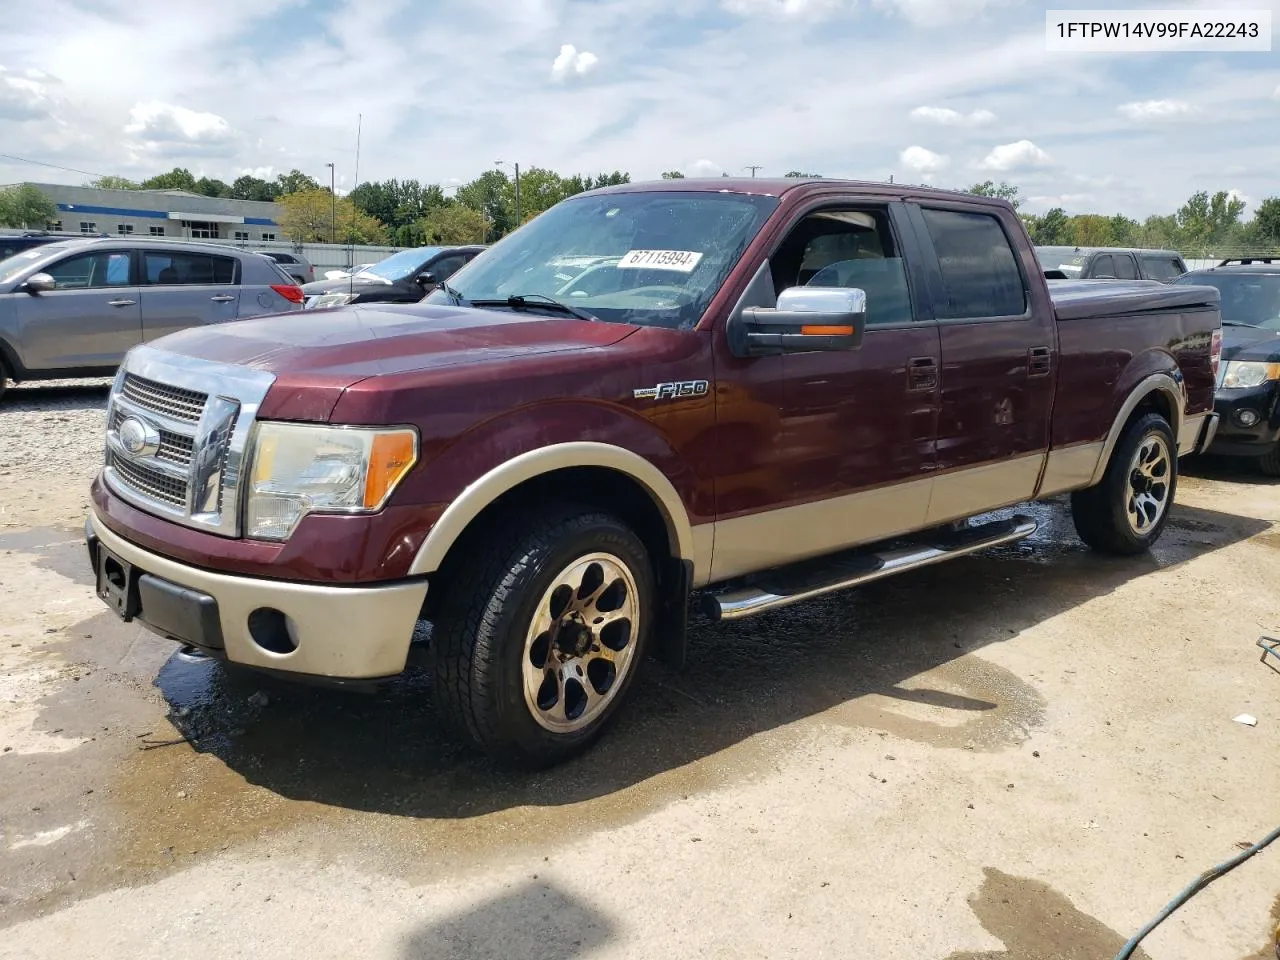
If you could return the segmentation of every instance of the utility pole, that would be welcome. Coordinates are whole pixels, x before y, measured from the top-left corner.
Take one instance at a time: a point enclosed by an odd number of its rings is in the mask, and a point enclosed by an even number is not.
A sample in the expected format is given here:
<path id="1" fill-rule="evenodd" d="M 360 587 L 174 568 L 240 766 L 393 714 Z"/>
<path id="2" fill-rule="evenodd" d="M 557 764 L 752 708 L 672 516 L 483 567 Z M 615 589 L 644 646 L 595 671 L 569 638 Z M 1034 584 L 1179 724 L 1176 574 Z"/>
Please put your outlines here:
<path id="1" fill-rule="evenodd" d="M 743 168 L 750 170 L 752 178 L 756 178 L 756 173 L 759 169 L 763 169 L 761 165 L 748 165 Z"/>
<path id="2" fill-rule="evenodd" d="M 515 223 L 513 229 L 517 228 L 522 224 L 521 213 L 520 170 L 518 162 L 512 164 L 514 169 L 514 191 L 515 213 Z M 501 160 L 497 160 L 494 165 L 500 167 L 506 165 L 506 161 Z"/>
<path id="3" fill-rule="evenodd" d="M 325 165 L 330 169 L 331 177 L 331 211 L 330 242 L 331 246 L 335 243 L 336 231 L 336 203 L 335 180 L 335 165 L 332 161 Z"/>

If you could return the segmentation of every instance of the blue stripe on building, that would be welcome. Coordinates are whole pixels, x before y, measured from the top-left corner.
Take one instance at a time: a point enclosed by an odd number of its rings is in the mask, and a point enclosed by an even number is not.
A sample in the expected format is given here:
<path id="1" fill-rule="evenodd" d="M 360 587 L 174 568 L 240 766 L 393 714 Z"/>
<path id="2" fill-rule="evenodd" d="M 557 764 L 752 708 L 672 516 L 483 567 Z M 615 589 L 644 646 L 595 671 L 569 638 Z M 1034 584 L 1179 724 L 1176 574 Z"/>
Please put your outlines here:
<path id="1" fill-rule="evenodd" d="M 62 211 L 79 214 L 89 214 L 106 216 L 129 217 L 169 220 L 167 212 L 160 211 L 119 208 L 91 205 L 58 203 L 57 208 Z M 245 225 L 277 226 L 276 222 L 268 218 L 258 218 L 244 217 Z"/>
<path id="2" fill-rule="evenodd" d="M 278 226 L 276 222 L 268 218 L 245 217 L 243 222 L 247 225 Z"/>

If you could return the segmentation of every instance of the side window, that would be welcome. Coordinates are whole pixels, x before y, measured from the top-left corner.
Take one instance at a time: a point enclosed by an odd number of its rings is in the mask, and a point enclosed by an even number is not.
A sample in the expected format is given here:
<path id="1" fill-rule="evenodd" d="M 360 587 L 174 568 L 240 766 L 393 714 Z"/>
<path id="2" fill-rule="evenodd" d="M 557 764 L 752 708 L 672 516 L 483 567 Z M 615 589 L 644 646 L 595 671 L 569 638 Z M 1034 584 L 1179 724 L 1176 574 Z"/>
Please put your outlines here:
<path id="1" fill-rule="evenodd" d="M 193 253 L 173 252 L 156 252 L 146 251 L 144 255 L 144 274 L 145 282 L 152 285 L 216 285 L 231 284 L 235 282 L 235 261 L 230 258 Z"/>
<path id="2" fill-rule="evenodd" d="M 906 323 L 914 318 L 904 262 L 897 250 L 887 210 L 883 208 L 846 209 L 822 210 L 807 216 L 794 227 L 769 259 L 776 293 L 798 286 L 859 288 L 867 295 L 867 326 Z"/>
<path id="3" fill-rule="evenodd" d="M 447 280 L 465 264 L 467 258 L 463 256 L 448 256 L 437 260 L 425 268 L 425 272 L 433 274 L 437 282 Z"/>
<path id="4" fill-rule="evenodd" d="M 68 258 L 52 265 L 44 271 L 55 279 L 55 289 L 76 289 L 109 287 L 129 285 L 129 272 L 130 254 L 123 252 L 99 252 Z"/>
<path id="5" fill-rule="evenodd" d="M 1022 316 L 1027 308 L 1026 291 L 1013 249 L 998 220 L 991 215 L 923 208 L 921 212 L 938 258 L 945 295 L 939 311 L 939 319 L 965 319 Z"/>
<path id="6" fill-rule="evenodd" d="M 1116 274 L 1117 279 L 1137 279 L 1138 277 L 1135 263 L 1133 257 L 1127 254 L 1119 254 L 1115 256 Z"/>
<path id="7" fill-rule="evenodd" d="M 1143 257 L 1143 266 L 1146 276 L 1151 279 L 1165 281 L 1173 280 L 1184 272 L 1179 263 L 1171 258 L 1167 257 Z"/>
<path id="8" fill-rule="evenodd" d="M 1109 255 L 1099 255 L 1095 259 L 1089 273 L 1089 278 L 1100 279 L 1115 279 L 1117 275 L 1113 256 Z"/>

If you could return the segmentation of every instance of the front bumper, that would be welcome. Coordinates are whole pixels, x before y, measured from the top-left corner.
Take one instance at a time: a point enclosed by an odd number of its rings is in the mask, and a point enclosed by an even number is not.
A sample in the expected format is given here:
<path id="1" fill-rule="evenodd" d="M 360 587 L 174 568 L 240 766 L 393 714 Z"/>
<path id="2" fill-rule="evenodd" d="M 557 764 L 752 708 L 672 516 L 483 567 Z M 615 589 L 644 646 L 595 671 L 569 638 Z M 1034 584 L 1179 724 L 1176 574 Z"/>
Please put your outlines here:
<path id="1" fill-rule="evenodd" d="M 1262 456 L 1271 451 L 1280 440 L 1280 383 L 1271 381 L 1257 387 L 1220 390 L 1215 399 L 1215 411 L 1220 419 L 1218 431 L 1209 449 L 1210 453 L 1231 456 Z M 1241 418 L 1254 419 L 1254 423 L 1246 425 Z"/>
<path id="2" fill-rule="evenodd" d="M 218 573 L 174 561 L 140 547 L 114 533 L 91 512 L 86 521 L 86 537 L 96 577 L 101 549 L 132 566 L 126 614 L 163 636 L 207 650 L 234 663 L 279 672 L 337 679 L 377 679 L 402 673 L 427 590 L 425 579 L 370 586 L 331 586 Z"/>

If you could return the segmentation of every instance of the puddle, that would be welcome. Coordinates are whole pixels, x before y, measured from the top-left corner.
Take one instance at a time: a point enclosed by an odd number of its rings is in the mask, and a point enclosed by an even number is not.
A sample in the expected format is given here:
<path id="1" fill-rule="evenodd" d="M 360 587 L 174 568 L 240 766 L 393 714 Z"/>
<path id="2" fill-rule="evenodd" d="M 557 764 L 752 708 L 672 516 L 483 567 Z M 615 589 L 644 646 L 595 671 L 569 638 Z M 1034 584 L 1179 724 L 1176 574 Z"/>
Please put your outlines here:
<path id="1" fill-rule="evenodd" d="M 993 868 L 984 868 L 985 879 L 980 889 L 969 897 L 969 905 L 985 930 L 1004 944 L 1004 950 L 977 952 L 955 952 L 946 960 L 1102 960 L 1115 956 L 1128 939 L 1080 911 L 1064 896 L 1042 882 L 1009 875 Z M 1151 960 L 1140 947 L 1133 955 L 1134 960 Z"/>

